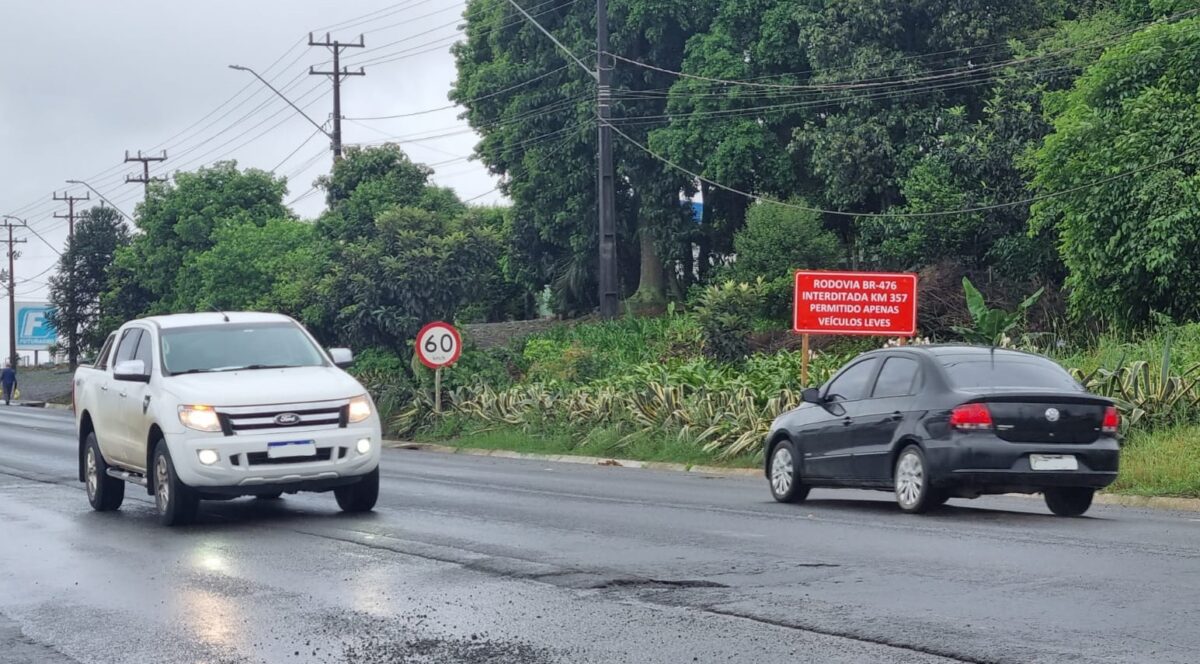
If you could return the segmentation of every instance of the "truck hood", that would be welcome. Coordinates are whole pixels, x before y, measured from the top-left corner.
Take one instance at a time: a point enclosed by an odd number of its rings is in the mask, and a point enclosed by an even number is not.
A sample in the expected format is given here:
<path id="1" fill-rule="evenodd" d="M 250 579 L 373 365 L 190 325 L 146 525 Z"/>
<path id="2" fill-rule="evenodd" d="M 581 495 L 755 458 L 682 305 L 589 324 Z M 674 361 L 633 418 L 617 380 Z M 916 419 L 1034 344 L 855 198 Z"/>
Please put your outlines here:
<path id="1" fill-rule="evenodd" d="M 350 375 L 339 369 L 331 367 L 299 367 L 295 368 L 235 371 L 174 376 L 164 378 L 163 387 L 182 404 L 200 404 L 218 407 L 234 407 L 315 402 L 346 399 L 364 394 L 366 390 Z"/>

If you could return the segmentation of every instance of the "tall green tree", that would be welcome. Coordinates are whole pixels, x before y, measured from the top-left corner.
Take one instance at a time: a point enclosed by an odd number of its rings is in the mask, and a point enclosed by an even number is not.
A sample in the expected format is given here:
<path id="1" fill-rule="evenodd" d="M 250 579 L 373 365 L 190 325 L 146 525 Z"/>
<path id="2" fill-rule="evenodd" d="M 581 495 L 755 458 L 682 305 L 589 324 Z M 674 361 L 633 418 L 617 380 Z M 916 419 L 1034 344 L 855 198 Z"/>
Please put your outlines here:
<path id="1" fill-rule="evenodd" d="M 147 198 L 135 211 L 135 222 L 139 231 L 132 243 L 117 253 L 110 274 L 110 287 L 105 296 L 106 312 L 116 323 L 145 314 L 168 313 L 190 309 L 195 303 L 195 293 L 182 287 L 191 280 L 189 268 L 195 256 L 212 248 L 217 228 L 228 223 L 249 223 L 260 227 L 270 220 L 291 218 L 293 214 L 282 204 L 287 181 L 256 169 L 239 170 L 235 162 L 223 162 L 194 172 L 177 172 L 172 183 L 152 185 Z"/>
<path id="2" fill-rule="evenodd" d="M 1194 65 L 1200 57 L 1200 18 L 1187 18 L 1175 22 L 1153 25 L 1122 38 L 1079 78 L 1073 89 L 1048 99 L 1054 130 L 1034 157 L 1035 185 L 1043 193 L 1063 193 L 1034 205 L 1034 229 L 1057 232 L 1061 254 L 1070 272 L 1071 304 L 1077 316 L 1106 320 L 1128 329 L 1151 321 L 1155 312 L 1180 320 L 1200 319 L 1200 142 L 1200 70 Z M 1111 177 L 1131 170 L 1125 177 Z"/>
<path id="3" fill-rule="evenodd" d="M 455 47 L 459 75 L 450 97 L 467 108 L 466 118 L 483 137 L 475 152 L 493 173 L 504 176 L 503 190 L 513 202 L 512 236 L 508 239 L 519 279 L 533 292 L 553 283 L 563 310 L 587 310 L 596 304 L 597 232 L 595 82 L 505 0 L 473 0 L 467 4 L 466 41 Z M 642 297 L 653 300 L 662 298 L 664 260 L 674 262 L 681 256 L 680 235 L 689 228 L 678 195 L 689 186 L 688 179 L 621 138 L 616 138 L 618 243 L 623 293 L 627 295 L 644 285 Z M 707 24 L 717 0 L 612 0 L 610 7 L 611 49 L 633 59 L 649 61 L 670 69 L 679 67 L 686 39 Z M 666 91 L 673 79 L 667 74 L 621 64 L 614 70 L 615 114 L 619 128 L 644 145 L 650 130 L 665 123 Z M 587 3 L 567 3 L 537 11 L 537 20 L 573 52 L 590 61 L 595 50 L 595 9 Z"/>
<path id="4" fill-rule="evenodd" d="M 108 207 L 95 207 L 83 213 L 76 224 L 73 241 L 68 243 L 58 263 L 57 273 L 49 279 L 50 301 L 54 307 L 49 316 L 49 322 L 66 338 L 70 367 L 76 367 L 81 352 L 97 350 L 104 341 L 108 331 L 101 324 L 104 314 L 100 299 L 108 286 L 108 270 L 116 254 L 130 243 L 130 233 L 119 213 Z"/>

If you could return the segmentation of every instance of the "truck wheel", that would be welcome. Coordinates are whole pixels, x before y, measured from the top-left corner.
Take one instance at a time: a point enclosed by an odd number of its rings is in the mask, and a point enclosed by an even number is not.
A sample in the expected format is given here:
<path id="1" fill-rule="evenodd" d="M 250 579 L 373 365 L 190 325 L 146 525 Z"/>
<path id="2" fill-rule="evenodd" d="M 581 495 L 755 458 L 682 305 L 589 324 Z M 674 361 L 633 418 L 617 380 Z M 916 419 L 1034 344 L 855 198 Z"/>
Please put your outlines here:
<path id="1" fill-rule="evenodd" d="M 167 526 L 186 525 L 194 520 L 198 511 L 199 499 L 198 494 L 178 478 L 167 446 L 164 441 L 159 441 L 156 447 L 152 476 L 156 506 L 158 511 L 160 523 Z"/>
<path id="2" fill-rule="evenodd" d="M 86 439 L 84 464 L 85 468 L 85 478 L 88 500 L 94 510 L 99 511 L 114 511 L 120 508 L 125 494 L 125 482 L 107 475 L 107 465 L 99 449 L 95 433 L 90 433 Z"/>
<path id="3" fill-rule="evenodd" d="M 354 484 L 335 488 L 334 493 L 339 506 L 344 512 L 354 513 L 367 512 L 372 510 L 377 502 L 379 486 L 379 471 L 378 467 Z"/>

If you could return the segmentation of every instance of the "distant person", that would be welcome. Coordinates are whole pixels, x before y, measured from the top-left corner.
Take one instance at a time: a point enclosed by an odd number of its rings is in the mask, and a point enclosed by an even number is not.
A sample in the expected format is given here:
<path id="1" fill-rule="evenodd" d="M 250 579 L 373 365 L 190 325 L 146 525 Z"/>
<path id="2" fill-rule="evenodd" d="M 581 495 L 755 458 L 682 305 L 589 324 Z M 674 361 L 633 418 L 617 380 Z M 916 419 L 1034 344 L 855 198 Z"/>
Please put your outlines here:
<path id="1" fill-rule="evenodd" d="M 2 385 L 5 405 L 11 405 L 11 400 L 14 392 L 17 386 L 17 377 L 15 369 L 12 366 L 11 361 L 6 361 L 3 369 L 0 373 L 0 385 Z"/>

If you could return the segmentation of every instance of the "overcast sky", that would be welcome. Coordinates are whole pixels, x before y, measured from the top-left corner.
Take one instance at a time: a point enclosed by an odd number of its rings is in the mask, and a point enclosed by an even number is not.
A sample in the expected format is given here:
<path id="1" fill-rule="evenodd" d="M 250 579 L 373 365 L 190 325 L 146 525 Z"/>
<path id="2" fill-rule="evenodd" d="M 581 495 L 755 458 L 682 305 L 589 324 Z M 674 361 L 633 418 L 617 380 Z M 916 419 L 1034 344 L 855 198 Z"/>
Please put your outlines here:
<path id="1" fill-rule="evenodd" d="M 54 0 L 50 1 L 0 0 L 8 60 L 0 72 L 0 213 L 21 216 L 54 247 L 61 248 L 66 238 L 66 222 L 51 215 L 65 211 L 65 204 L 51 201 L 52 192 L 86 194 L 87 188 L 65 184 L 66 179 L 85 180 L 130 215 L 141 198 L 141 185 L 124 184 L 125 175 L 140 172 L 140 164 L 122 164 L 125 151 L 168 152 L 169 160 L 152 168 L 152 174 L 166 174 L 226 159 L 289 176 L 288 202 L 308 194 L 293 206 L 303 217 L 315 217 L 322 209 L 322 197 L 311 192 L 312 181 L 331 167 L 328 139 L 245 72 L 230 71 L 228 64 L 254 67 L 321 123 L 333 113 L 329 79 L 303 75 L 310 65 L 328 68 L 329 50 L 305 45 L 310 29 L 352 42 L 363 33 L 367 49 L 349 49 L 344 65 L 364 64 L 368 76 L 350 78 L 343 87 L 343 116 L 369 118 L 444 108 L 455 71 L 450 49 L 465 3 L 457 0 L 209 0 L 190 3 L 159 0 Z M 402 143 L 414 160 L 437 165 L 434 180 L 482 203 L 498 201 L 495 182 L 477 162 L 466 161 L 479 137 L 470 132 L 441 137 L 467 125 L 457 118 L 460 109 L 448 109 L 399 119 L 344 122 L 345 143 L 378 142 L 390 137 L 439 138 Z M 17 301 L 34 301 L 46 298 L 45 283 L 57 254 L 31 232 L 16 233 L 28 239 L 17 262 Z M 3 306 L 3 349 L 7 351 L 7 306 Z"/>

